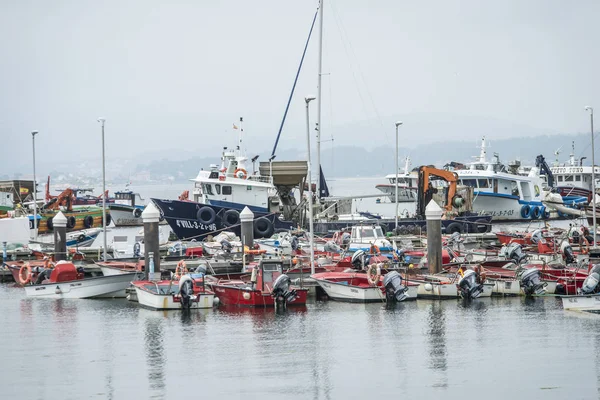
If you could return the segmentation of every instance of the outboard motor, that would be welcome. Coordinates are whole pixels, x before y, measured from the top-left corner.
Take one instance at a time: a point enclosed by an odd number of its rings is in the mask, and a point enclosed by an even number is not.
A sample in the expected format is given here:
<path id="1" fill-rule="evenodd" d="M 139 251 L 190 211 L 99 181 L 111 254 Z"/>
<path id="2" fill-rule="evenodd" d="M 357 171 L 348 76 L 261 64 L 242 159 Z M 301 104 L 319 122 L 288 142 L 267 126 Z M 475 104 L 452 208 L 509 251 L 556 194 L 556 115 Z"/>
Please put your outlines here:
<path id="1" fill-rule="evenodd" d="M 286 274 L 282 274 L 275 280 L 271 294 L 275 298 L 276 304 L 286 304 L 294 301 L 298 297 L 296 289 L 290 289 L 290 285 L 291 283 L 290 279 Z"/>
<path id="2" fill-rule="evenodd" d="M 511 243 L 502 247 L 500 251 L 500 255 L 512 260 L 517 264 L 519 264 L 527 258 L 527 255 L 523 253 L 521 245 L 517 243 Z"/>
<path id="3" fill-rule="evenodd" d="M 191 277 L 187 275 L 185 275 L 180 278 L 179 283 L 179 292 L 181 299 L 181 304 L 182 308 L 186 309 L 190 309 L 192 304 L 193 296 L 193 281 Z"/>
<path id="4" fill-rule="evenodd" d="M 477 283 L 477 273 L 470 269 L 466 269 L 464 274 L 459 281 L 458 284 L 460 290 L 460 294 L 463 299 L 474 299 L 480 296 L 483 291 L 483 284 Z"/>
<path id="5" fill-rule="evenodd" d="M 546 289 L 547 283 L 541 281 L 541 275 L 540 271 L 536 268 L 528 268 L 519 273 L 519 281 L 522 288 L 526 296 L 538 295 L 542 295 L 546 293 Z"/>
<path id="6" fill-rule="evenodd" d="M 139 242 L 136 242 L 133 246 L 133 257 L 135 258 L 139 258 L 141 255 L 141 246 Z"/>
<path id="7" fill-rule="evenodd" d="M 355 269 L 359 269 L 360 270 L 364 269 L 364 266 L 367 265 L 367 254 L 362 250 L 357 250 L 353 255 L 351 259 L 351 263 Z"/>
<path id="8" fill-rule="evenodd" d="M 36 279 L 35 284 L 40 284 L 45 280 L 50 279 L 52 269 L 43 269 L 38 275 Z"/>
<path id="9" fill-rule="evenodd" d="M 342 235 L 342 246 L 348 247 L 347 246 L 350 244 L 351 236 L 348 232 L 344 232 Z"/>
<path id="10" fill-rule="evenodd" d="M 533 244 L 535 244 L 539 243 L 542 239 L 542 232 L 540 229 L 536 229 L 532 234 L 530 239 Z"/>
<path id="11" fill-rule="evenodd" d="M 590 271 L 588 276 L 584 281 L 580 290 L 582 294 L 595 294 L 600 292 L 600 264 L 596 264 Z"/>
<path id="12" fill-rule="evenodd" d="M 195 274 L 199 274 L 206 275 L 207 270 L 206 265 L 203 264 L 199 264 L 197 268 L 194 271 Z"/>
<path id="13" fill-rule="evenodd" d="M 299 245 L 299 241 L 297 236 L 292 236 L 290 240 L 291 249 L 294 251 L 298 250 Z"/>
<path id="14" fill-rule="evenodd" d="M 400 274 L 396 271 L 391 271 L 384 276 L 383 285 L 385 287 L 386 299 L 388 303 L 393 302 L 400 302 L 406 299 L 408 296 L 407 294 L 408 288 L 402 284 L 402 279 Z"/>
<path id="15" fill-rule="evenodd" d="M 221 242 L 221 247 L 223 252 L 227 254 L 231 254 L 233 247 L 229 241 L 224 239 Z"/>
<path id="16" fill-rule="evenodd" d="M 341 247 L 337 245 L 334 241 L 329 241 L 325 243 L 324 247 L 324 251 L 328 252 L 337 253 L 341 253 L 342 251 Z"/>
<path id="17" fill-rule="evenodd" d="M 573 263 L 575 261 L 575 257 L 572 248 L 569 243 L 566 240 L 562 242 L 561 246 L 561 250 L 566 263 L 567 264 Z"/>

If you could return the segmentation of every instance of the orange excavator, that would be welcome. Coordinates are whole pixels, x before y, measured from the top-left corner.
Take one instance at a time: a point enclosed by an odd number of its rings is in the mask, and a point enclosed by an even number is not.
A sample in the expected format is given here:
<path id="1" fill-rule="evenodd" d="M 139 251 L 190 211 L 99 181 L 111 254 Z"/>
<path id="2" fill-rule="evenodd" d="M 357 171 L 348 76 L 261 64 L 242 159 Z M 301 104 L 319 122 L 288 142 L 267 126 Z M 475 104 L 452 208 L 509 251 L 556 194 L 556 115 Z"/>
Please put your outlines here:
<path id="1" fill-rule="evenodd" d="M 75 193 L 70 189 L 66 189 L 56 197 L 52 197 L 47 203 L 42 206 L 42 211 L 53 210 L 58 210 L 60 206 L 66 207 L 66 211 L 72 211 L 73 203 L 75 199 Z"/>
<path id="2" fill-rule="evenodd" d="M 459 195 L 457 195 L 457 187 L 458 177 L 456 173 L 446 170 L 442 170 L 427 166 L 421 166 L 419 169 L 418 192 L 417 201 L 417 215 L 424 216 L 426 206 L 432 198 L 434 193 L 437 193 L 438 189 L 434 188 L 431 182 L 433 177 L 434 178 L 440 179 L 448 183 L 445 199 L 445 203 L 443 207 L 445 211 L 451 212 L 453 207 L 458 208 L 464 205 L 464 199 Z"/>

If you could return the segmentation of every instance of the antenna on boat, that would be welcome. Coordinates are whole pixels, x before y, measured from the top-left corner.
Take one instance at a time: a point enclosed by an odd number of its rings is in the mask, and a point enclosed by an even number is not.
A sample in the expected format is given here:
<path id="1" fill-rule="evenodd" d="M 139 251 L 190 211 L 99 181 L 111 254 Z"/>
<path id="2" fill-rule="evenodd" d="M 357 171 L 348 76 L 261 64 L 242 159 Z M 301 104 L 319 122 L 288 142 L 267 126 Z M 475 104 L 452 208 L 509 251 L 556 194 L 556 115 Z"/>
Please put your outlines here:
<path id="1" fill-rule="evenodd" d="M 243 117 L 240 117 L 239 122 L 240 122 L 239 127 L 239 137 L 238 152 L 241 157 L 242 153 L 242 144 L 243 126 Z"/>

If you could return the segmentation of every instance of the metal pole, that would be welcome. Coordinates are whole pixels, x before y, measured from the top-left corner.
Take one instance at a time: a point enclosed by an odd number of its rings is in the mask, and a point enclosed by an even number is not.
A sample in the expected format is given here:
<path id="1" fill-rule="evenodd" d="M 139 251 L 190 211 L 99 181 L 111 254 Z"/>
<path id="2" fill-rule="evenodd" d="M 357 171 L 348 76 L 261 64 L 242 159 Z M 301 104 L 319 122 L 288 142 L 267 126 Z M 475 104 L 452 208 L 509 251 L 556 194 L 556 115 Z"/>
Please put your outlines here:
<path id="1" fill-rule="evenodd" d="M 592 200 L 593 222 L 593 242 L 594 240 L 593 247 L 595 248 L 597 243 L 596 230 L 597 223 L 596 218 L 596 202 L 595 204 L 596 196 L 596 192 L 595 169 L 595 154 L 594 139 L 593 116 L 593 108 L 588 106 L 589 107 L 584 108 L 590 112 L 591 136 L 592 140 L 592 190 L 592 194 L 593 202 Z"/>
<path id="2" fill-rule="evenodd" d="M 310 255 L 310 259 L 311 275 L 315 273 L 314 259 L 313 228 L 313 207 L 312 194 L 311 171 L 311 156 L 310 135 L 309 112 L 309 105 L 310 101 L 314 100 L 314 97 L 308 96 L 305 98 L 306 106 L 306 118 L 307 140 L 307 148 L 308 152 L 307 159 L 307 165 L 308 169 L 307 173 L 308 185 L 308 193 L 309 215 L 309 235 Z"/>
<path id="3" fill-rule="evenodd" d="M 398 141 L 398 135 L 399 127 L 403 123 L 399 121 L 395 123 L 396 129 L 396 135 L 395 158 L 395 234 L 398 235 L 398 215 L 399 211 L 398 196 L 398 179 L 399 169 L 398 160 L 399 156 L 398 154 L 399 148 Z"/>
<path id="4" fill-rule="evenodd" d="M 38 227 L 37 218 L 37 188 L 36 177 L 35 154 L 35 137 L 38 133 L 38 131 L 31 131 L 32 138 L 33 156 L 33 182 L 34 204 L 33 226 L 34 228 L 34 240 L 37 241 L 37 231 Z"/>
<path id="5" fill-rule="evenodd" d="M 103 260 L 106 261 L 107 259 L 107 245 L 106 222 L 106 195 L 105 172 L 105 137 L 104 133 L 105 123 L 105 118 L 99 118 L 98 121 L 101 122 L 102 138 L 102 180 L 103 184 L 102 189 L 102 211 L 103 219 L 102 217 L 103 235 Z"/>
<path id="6" fill-rule="evenodd" d="M 322 104 L 321 100 L 322 82 L 322 55 L 323 33 L 323 14 L 324 10 L 323 5 L 324 0 L 321 0 L 319 10 L 319 43 L 318 66 L 318 76 L 317 99 L 318 103 L 317 116 L 317 138 L 316 136 L 317 145 L 316 149 L 317 165 L 317 199 L 320 203 L 321 194 L 320 191 L 321 181 L 320 176 L 321 166 L 320 157 L 321 135 L 321 112 Z"/>

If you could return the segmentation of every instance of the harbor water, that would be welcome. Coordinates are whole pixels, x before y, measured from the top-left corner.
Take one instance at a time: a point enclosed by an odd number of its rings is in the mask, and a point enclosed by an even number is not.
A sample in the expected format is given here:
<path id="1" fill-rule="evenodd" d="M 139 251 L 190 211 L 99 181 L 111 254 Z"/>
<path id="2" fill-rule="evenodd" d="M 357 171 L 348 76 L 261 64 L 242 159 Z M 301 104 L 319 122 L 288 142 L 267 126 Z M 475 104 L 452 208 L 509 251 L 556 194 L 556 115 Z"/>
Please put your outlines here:
<path id="1" fill-rule="evenodd" d="M 383 304 L 353 304 L 311 301 L 306 307 L 277 313 L 272 309 L 216 309 L 184 313 L 180 311 L 161 312 L 146 310 L 124 300 L 45 300 L 25 298 L 22 289 L 0 284 L 1 334 L 4 344 L 0 373 L 3 383 L 3 398 L 36 399 L 94 399 L 199 398 L 213 396 L 223 399 L 253 398 L 322 399 L 371 398 L 375 396 L 458 399 L 471 398 L 494 399 L 597 399 L 600 395 L 600 316 L 562 311 L 559 298 L 484 298 L 465 303 L 459 300 L 439 301 L 419 300 L 401 303 L 389 309 Z"/>

